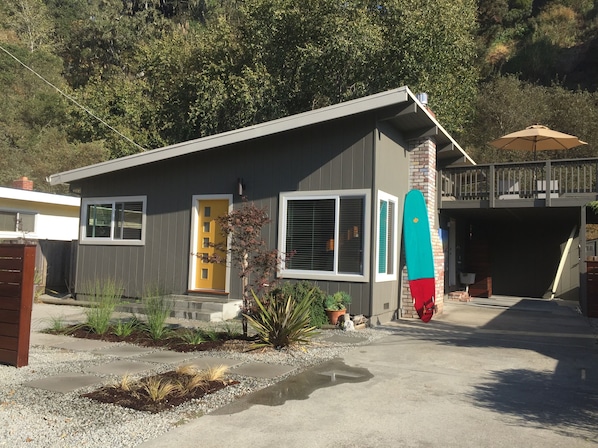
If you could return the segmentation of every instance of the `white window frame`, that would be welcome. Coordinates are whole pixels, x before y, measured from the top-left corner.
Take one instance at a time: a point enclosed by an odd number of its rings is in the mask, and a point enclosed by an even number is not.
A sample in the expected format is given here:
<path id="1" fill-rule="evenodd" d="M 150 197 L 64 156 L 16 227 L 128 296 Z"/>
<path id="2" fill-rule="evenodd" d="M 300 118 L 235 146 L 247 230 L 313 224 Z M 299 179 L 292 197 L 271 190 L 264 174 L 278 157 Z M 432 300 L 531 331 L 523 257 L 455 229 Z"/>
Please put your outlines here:
<path id="1" fill-rule="evenodd" d="M 102 197 L 82 199 L 81 204 L 80 242 L 82 244 L 105 245 L 138 246 L 145 245 L 146 226 L 147 196 L 123 196 L 121 197 Z M 142 202 L 142 208 L 141 239 L 114 239 L 115 219 L 115 213 L 116 203 L 122 203 L 125 202 Z M 89 205 L 106 204 L 109 202 L 112 206 L 110 237 L 86 237 L 86 231 L 88 222 L 88 218 L 87 214 Z"/>
<path id="2" fill-rule="evenodd" d="M 202 200 L 228 200 L 229 205 L 228 210 L 229 215 L 234 209 L 234 201 L 233 195 L 227 194 L 219 195 L 193 195 L 191 207 L 191 229 L 192 233 L 190 237 L 189 262 L 188 289 L 193 291 L 196 286 L 196 273 L 198 258 L 196 254 L 198 243 L 199 205 Z M 225 292 L 230 292 L 231 258 L 230 252 L 227 252 L 226 269 Z M 230 246 L 231 235 L 227 239 L 227 247 Z"/>
<path id="3" fill-rule="evenodd" d="M 18 224 L 15 225 L 15 230 L 0 230 L 0 238 L 7 238 L 24 237 L 22 236 L 31 237 L 36 237 L 38 214 L 37 212 L 18 209 L 7 209 L 3 208 L 0 211 L 6 213 L 15 214 L 15 219 L 18 221 L 21 215 L 26 215 L 33 216 L 34 220 L 33 227 L 33 231 L 25 231 L 17 229 Z"/>
<path id="4" fill-rule="evenodd" d="M 363 262 L 362 274 L 337 273 L 338 261 L 334 262 L 334 271 L 319 271 L 286 269 L 284 259 L 280 267 L 279 276 L 285 278 L 313 280 L 347 281 L 356 282 L 368 282 L 370 269 L 370 237 L 371 205 L 371 195 L 370 190 L 362 189 L 352 189 L 348 190 L 293 192 L 281 192 L 279 198 L 279 227 L 278 232 L 279 236 L 278 249 L 281 254 L 286 254 L 287 205 L 289 201 L 298 200 L 319 200 L 336 199 L 335 234 L 334 241 L 338 241 L 339 234 L 338 219 L 340 197 L 363 197 L 364 201 L 363 241 L 364 241 L 362 262 Z"/>
<path id="5" fill-rule="evenodd" d="M 393 281 L 397 279 L 398 245 L 398 209 L 399 203 L 397 197 L 379 190 L 377 193 L 376 212 L 375 266 L 375 281 L 378 282 Z M 392 241 L 392 261 L 393 271 L 380 273 L 380 249 L 381 227 L 381 201 L 394 204 L 393 216 Z M 387 254 L 389 249 L 387 240 L 387 246 L 386 248 Z"/>

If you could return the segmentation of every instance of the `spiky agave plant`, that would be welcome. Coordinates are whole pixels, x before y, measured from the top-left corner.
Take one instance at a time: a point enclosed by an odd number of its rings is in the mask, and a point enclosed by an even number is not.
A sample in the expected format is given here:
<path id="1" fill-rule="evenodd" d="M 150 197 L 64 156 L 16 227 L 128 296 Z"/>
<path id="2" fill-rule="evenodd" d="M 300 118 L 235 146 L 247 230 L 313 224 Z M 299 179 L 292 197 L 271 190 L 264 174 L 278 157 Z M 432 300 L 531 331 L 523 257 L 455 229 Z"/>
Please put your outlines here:
<path id="1" fill-rule="evenodd" d="M 278 349 L 294 345 L 309 343 L 311 339 L 316 333 L 316 327 L 310 325 L 310 311 L 313 298 L 311 293 L 304 296 L 300 301 L 296 301 L 292 296 L 282 297 L 269 297 L 263 302 L 252 292 L 257 309 L 253 315 L 246 315 L 248 322 L 255 331 L 259 340 L 253 344 L 254 348 L 271 347 Z"/>

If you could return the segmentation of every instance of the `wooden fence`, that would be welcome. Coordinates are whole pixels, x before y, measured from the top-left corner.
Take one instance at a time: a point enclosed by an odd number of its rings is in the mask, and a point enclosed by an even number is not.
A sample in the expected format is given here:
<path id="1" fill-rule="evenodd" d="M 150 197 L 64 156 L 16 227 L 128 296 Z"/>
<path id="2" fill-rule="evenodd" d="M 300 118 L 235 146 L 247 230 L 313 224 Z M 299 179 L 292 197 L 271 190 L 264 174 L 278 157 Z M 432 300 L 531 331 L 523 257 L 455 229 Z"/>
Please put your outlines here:
<path id="1" fill-rule="evenodd" d="M 8 244 L 0 244 L 0 363 L 8 364 L 20 367 L 28 365 L 28 361 L 32 312 L 36 246 L 32 245 Z"/>

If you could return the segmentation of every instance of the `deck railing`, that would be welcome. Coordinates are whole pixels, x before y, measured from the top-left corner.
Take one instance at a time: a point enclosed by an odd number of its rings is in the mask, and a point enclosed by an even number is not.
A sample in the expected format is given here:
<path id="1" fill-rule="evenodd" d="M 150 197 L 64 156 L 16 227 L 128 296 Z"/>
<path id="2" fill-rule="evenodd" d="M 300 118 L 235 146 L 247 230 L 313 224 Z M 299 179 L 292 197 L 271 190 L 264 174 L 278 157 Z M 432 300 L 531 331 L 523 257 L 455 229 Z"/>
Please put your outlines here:
<path id="1" fill-rule="evenodd" d="M 458 167 L 449 167 L 444 169 L 439 173 L 441 192 L 441 200 L 476 201 L 514 199 L 552 199 L 560 197 L 589 195 L 598 193 L 597 183 L 598 173 L 598 158 L 584 159 L 552 160 L 536 162 L 507 163 Z"/>

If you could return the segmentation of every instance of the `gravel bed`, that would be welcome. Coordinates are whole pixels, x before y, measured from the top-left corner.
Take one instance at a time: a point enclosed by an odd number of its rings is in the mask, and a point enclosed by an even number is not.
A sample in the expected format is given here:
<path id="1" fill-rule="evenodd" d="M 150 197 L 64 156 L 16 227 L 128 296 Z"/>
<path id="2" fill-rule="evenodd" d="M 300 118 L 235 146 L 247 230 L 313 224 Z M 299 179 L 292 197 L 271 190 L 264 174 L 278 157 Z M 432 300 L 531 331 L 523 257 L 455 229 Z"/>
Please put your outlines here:
<path id="1" fill-rule="evenodd" d="M 324 330 L 306 350 L 271 350 L 247 353 L 229 352 L 200 352 L 190 353 L 190 358 L 205 356 L 222 356 L 249 362 L 260 362 L 293 366 L 298 367 L 288 375 L 271 379 L 258 379 L 234 374 L 234 367 L 229 372 L 229 377 L 239 381 L 239 385 L 231 386 L 201 399 L 191 401 L 170 410 L 155 414 L 137 411 L 110 404 L 102 404 L 79 395 L 96 390 L 98 385 L 68 393 L 59 393 L 23 386 L 27 382 L 56 375 L 72 373 L 88 373 L 88 368 L 106 363 L 107 356 L 84 352 L 76 352 L 42 346 L 32 346 L 29 352 L 29 366 L 17 368 L 0 364 L 0 446 L 36 448 L 61 447 L 134 447 L 147 440 L 158 437 L 176 426 L 221 407 L 243 396 L 276 383 L 309 367 L 338 357 L 355 346 L 368 344 L 375 340 L 388 335 L 390 331 L 379 329 L 366 329 L 353 332 L 341 332 L 345 336 L 355 338 L 355 343 L 336 343 L 325 340 L 330 336 L 339 334 L 340 330 Z M 144 376 L 173 369 L 172 365 L 157 364 L 156 370 L 143 372 Z M 119 378 L 109 375 L 100 375 L 105 384 L 115 383 Z"/>

